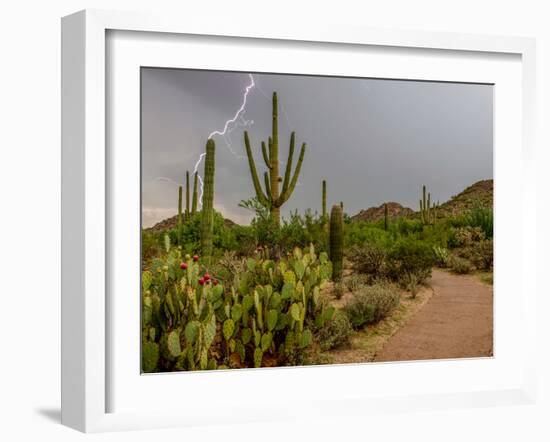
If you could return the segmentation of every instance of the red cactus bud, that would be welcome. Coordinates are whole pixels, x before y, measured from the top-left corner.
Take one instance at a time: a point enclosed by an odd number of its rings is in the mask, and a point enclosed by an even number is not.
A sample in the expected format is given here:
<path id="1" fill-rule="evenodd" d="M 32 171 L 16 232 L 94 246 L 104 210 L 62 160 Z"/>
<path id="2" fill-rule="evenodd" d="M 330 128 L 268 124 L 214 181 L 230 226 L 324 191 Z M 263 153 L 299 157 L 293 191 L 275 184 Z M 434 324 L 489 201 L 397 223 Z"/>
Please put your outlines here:
<path id="1" fill-rule="evenodd" d="M 209 281 L 211 278 L 211 276 L 207 273 L 206 272 L 203 276 L 203 277 L 205 281 Z"/>
<path id="2" fill-rule="evenodd" d="M 218 285 L 218 280 L 217 279 L 213 279 L 212 283 L 213 283 L 214 286 Z"/>
<path id="3" fill-rule="evenodd" d="M 193 261 L 196 262 L 199 260 L 199 256 L 198 255 L 194 255 L 193 257 Z"/>
<path id="4" fill-rule="evenodd" d="M 182 270 L 186 270 L 188 268 L 188 264 L 184 262 L 183 261 L 180 265 L 180 267 Z"/>
<path id="5" fill-rule="evenodd" d="M 198 281 L 201 286 L 205 284 L 205 282 L 204 278 L 200 278 Z"/>

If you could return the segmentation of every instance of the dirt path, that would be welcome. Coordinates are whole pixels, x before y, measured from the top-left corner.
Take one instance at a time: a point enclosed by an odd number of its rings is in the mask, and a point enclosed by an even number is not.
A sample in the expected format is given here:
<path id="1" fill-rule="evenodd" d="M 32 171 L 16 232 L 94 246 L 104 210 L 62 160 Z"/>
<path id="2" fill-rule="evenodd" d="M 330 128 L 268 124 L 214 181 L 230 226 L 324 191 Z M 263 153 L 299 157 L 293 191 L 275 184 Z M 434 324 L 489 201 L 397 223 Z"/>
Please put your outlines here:
<path id="1" fill-rule="evenodd" d="M 493 355 L 493 291 L 492 286 L 482 283 L 474 276 L 460 276 L 434 269 L 430 283 L 434 291 L 432 298 L 403 328 L 396 332 L 376 355 L 374 361 L 390 361 L 436 359 L 489 356 Z"/>

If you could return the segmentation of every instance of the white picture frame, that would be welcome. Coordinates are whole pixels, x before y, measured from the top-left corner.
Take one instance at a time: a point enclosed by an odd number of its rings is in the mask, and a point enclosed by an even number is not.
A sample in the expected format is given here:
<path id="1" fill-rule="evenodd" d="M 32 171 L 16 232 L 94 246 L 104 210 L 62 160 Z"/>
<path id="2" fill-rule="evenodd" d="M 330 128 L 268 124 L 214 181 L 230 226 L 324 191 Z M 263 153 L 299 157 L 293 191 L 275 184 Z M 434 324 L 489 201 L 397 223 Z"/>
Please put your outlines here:
<path id="1" fill-rule="evenodd" d="M 534 230 L 525 229 L 524 220 L 535 219 L 534 166 L 534 144 L 535 48 L 533 39 L 424 32 L 376 30 L 323 25 L 293 26 L 245 23 L 217 23 L 202 18 L 182 23 L 178 18 L 119 12 L 87 10 L 63 18 L 62 25 L 62 357 L 62 423 L 85 432 L 207 424 L 214 417 L 199 406 L 192 410 L 183 408 L 171 410 L 144 409 L 113 411 L 109 403 L 112 355 L 107 330 L 113 318 L 107 293 L 109 282 L 109 245 L 114 231 L 107 227 L 112 208 L 109 181 L 109 156 L 106 123 L 109 117 L 107 73 L 107 33 L 136 31 L 185 36 L 217 36 L 223 38 L 240 38 L 316 44 L 338 43 L 342 49 L 347 45 L 383 48 L 423 49 L 473 54 L 480 59 L 489 54 L 509 54 L 519 58 L 521 66 L 520 112 L 514 114 L 520 149 L 522 186 L 516 190 L 522 209 L 518 219 L 521 235 L 516 244 L 522 257 L 520 289 L 522 332 L 526 337 L 534 337 L 535 325 L 526 319 L 535 317 L 536 291 L 533 265 L 529 265 L 528 259 L 534 259 L 536 244 Z M 334 394 L 309 400 L 306 408 L 301 401 L 285 408 L 237 400 L 228 411 L 215 413 L 216 422 L 238 422 L 312 416 L 335 415 L 334 404 L 338 403 L 336 414 L 359 415 L 381 410 L 389 411 L 532 403 L 536 393 L 535 370 L 535 349 L 528 344 L 526 351 L 520 355 L 521 375 L 502 383 L 502 388 L 465 387 L 459 392 L 449 393 L 442 382 L 425 394 L 411 393 L 378 395 L 375 401 L 363 392 L 350 396 Z M 358 379 L 364 366 L 326 367 L 284 370 L 286 381 L 302 382 L 311 377 L 312 370 L 325 370 L 325 376 L 333 376 L 334 370 L 345 371 L 346 378 Z M 218 384 L 243 382 L 243 375 L 257 387 L 279 375 L 273 370 L 262 370 L 216 373 Z M 393 365 L 378 365 L 377 372 L 391 371 Z M 166 389 L 171 381 L 165 375 L 162 381 Z M 234 414 L 238 407 L 249 412 Z M 447 362 L 447 369 L 453 370 L 453 362 Z M 417 362 L 416 371 L 423 370 Z"/>

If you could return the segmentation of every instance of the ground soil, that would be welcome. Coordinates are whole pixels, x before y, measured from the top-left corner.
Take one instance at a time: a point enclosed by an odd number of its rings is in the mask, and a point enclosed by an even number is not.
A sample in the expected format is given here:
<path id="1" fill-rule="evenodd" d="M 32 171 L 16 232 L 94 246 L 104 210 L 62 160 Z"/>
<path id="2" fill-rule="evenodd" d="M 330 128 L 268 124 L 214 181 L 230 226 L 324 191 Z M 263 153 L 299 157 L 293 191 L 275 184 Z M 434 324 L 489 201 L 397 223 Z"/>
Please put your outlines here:
<path id="1" fill-rule="evenodd" d="M 374 361 L 394 361 L 474 357 L 493 356 L 493 287 L 482 282 L 475 275 L 459 276 L 434 268 L 430 284 L 433 290 L 433 296 L 402 328 L 395 332 L 374 357 Z"/>

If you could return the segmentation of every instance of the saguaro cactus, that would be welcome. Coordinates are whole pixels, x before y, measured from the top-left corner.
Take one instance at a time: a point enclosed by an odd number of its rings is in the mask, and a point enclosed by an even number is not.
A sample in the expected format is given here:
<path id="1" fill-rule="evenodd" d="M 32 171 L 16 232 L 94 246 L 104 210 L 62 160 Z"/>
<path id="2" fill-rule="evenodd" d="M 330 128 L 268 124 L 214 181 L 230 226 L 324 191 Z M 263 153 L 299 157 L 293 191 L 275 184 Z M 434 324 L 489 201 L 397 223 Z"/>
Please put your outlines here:
<path id="1" fill-rule="evenodd" d="M 260 203 L 269 210 L 276 222 L 280 224 L 280 207 L 289 199 L 295 188 L 300 172 L 307 144 L 303 142 L 299 157 L 294 173 L 292 175 L 292 166 L 295 143 L 295 131 L 291 134 L 288 158 L 286 164 L 284 180 L 279 174 L 279 155 L 278 132 L 278 103 L 276 91 L 273 93 L 272 126 L 272 134 L 268 139 L 268 145 L 267 150 L 265 142 L 261 143 L 262 155 L 268 170 L 264 174 L 264 179 L 265 191 L 263 190 L 259 180 L 255 162 L 250 143 L 248 132 L 244 131 L 244 138 L 246 151 L 253 183 L 257 198 Z M 279 193 L 279 186 L 282 181 L 282 189 Z"/>
<path id="2" fill-rule="evenodd" d="M 190 182 L 189 171 L 186 171 L 186 204 L 185 219 L 188 220 L 190 219 Z"/>
<path id="3" fill-rule="evenodd" d="M 213 211 L 214 189 L 215 159 L 215 144 L 212 139 L 208 139 L 206 146 L 206 152 L 204 170 L 204 188 L 201 227 L 201 248 L 203 256 L 208 261 L 212 254 L 213 226 Z"/>
<path id="4" fill-rule="evenodd" d="M 426 187 L 427 186 L 423 185 L 422 190 L 422 197 L 419 202 L 420 204 L 420 214 L 422 223 L 426 225 L 435 224 L 437 216 L 437 210 L 438 204 L 433 204 L 432 206 L 431 199 L 431 195 L 428 191 L 426 199 Z"/>
<path id="5" fill-rule="evenodd" d="M 384 230 L 387 231 L 388 229 L 388 208 L 387 203 L 384 203 Z"/>
<path id="6" fill-rule="evenodd" d="M 192 202 L 191 214 L 193 215 L 197 212 L 198 200 L 198 172 L 195 172 L 194 175 L 193 191 Z"/>
<path id="7" fill-rule="evenodd" d="M 330 223 L 329 243 L 330 259 L 332 262 L 332 278 L 334 282 L 342 282 L 343 262 L 343 215 L 342 208 L 338 205 L 333 205 L 331 210 Z"/>
<path id="8" fill-rule="evenodd" d="M 182 225 L 182 186 L 178 186 L 178 212 L 177 225 L 178 245 L 181 245 Z"/>
<path id="9" fill-rule="evenodd" d="M 325 221 L 327 217 L 327 213 L 326 200 L 327 195 L 326 180 L 323 180 L 322 183 L 322 216 L 323 222 Z"/>

